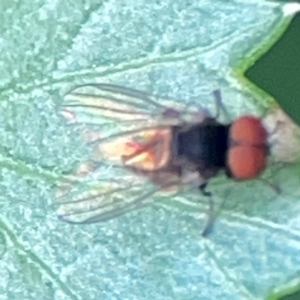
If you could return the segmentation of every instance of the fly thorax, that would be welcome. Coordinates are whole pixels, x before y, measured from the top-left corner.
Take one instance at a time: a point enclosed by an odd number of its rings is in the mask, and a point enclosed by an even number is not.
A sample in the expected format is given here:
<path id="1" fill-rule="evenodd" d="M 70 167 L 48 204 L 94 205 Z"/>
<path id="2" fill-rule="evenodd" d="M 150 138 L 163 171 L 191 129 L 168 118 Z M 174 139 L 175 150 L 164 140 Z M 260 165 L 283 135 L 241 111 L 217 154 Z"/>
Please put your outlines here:
<path id="1" fill-rule="evenodd" d="M 220 124 L 198 124 L 187 129 L 184 129 L 179 126 L 174 128 L 173 131 L 174 140 L 172 149 L 174 154 L 177 158 L 183 158 L 193 164 L 198 168 L 202 169 L 209 168 L 225 168 L 226 164 L 226 155 L 228 148 L 228 132 L 229 126 Z"/>

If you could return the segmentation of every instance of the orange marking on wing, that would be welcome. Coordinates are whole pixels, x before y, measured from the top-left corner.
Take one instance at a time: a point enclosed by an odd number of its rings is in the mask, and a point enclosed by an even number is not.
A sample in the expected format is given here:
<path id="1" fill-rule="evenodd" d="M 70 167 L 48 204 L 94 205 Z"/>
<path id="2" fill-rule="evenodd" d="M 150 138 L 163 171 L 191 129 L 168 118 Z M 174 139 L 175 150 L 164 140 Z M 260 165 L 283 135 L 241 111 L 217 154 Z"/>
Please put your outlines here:
<path id="1" fill-rule="evenodd" d="M 143 131 L 138 137 L 120 137 L 112 142 L 102 143 L 94 150 L 94 158 L 98 159 L 97 155 L 101 154 L 100 159 L 107 159 L 111 161 L 117 161 L 128 167 L 131 167 L 146 171 L 154 171 L 166 165 L 170 157 L 171 133 L 170 129 L 151 129 Z"/>

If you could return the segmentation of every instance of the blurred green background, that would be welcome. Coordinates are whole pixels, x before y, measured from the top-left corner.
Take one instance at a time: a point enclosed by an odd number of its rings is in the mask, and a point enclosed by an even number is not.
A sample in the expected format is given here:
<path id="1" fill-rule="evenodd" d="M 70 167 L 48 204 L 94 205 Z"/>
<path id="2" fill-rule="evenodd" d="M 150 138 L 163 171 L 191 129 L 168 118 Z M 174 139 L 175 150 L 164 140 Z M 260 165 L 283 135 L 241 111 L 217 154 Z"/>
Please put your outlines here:
<path id="1" fill-rule="evenodd" d="M 293 20 L 284 34 L 272 48 L 265 54 L 251 67 L 246 72 L 246 77 L 262 89 L 273 96 L 279 103 L 284 110 L 300 125 L 300 13 Z"/>
<path id="2" fill-rule="evenodd" d="M 256 61 L 254 65 L 249 68 L 245 73 L 246 77 L 259 87 L 274 97 L 290 117 L 298 124 L 300 124 L 300 13 L 294 17 L 294 18 L 287 30 L 271 49 Z M 290 290 L 291 294 L 286 296 L 281 297 L 278 295 L 269 299 L 292 300 L 300 300 L 300 290 L 293 293 Z"/>

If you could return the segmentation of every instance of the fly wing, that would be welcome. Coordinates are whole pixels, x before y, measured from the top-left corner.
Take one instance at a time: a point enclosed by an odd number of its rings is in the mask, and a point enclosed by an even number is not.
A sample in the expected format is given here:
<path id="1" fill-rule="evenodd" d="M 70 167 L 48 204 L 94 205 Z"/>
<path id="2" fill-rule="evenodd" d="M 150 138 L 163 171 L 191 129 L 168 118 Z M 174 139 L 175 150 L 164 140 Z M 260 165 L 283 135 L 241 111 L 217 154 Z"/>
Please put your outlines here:
<path id="1" fill-rule="evenodd" d="M 174 102 L 171 110 L 159 102 L 168 102 L 163 100 L 157 101 L 153 96 L 146 93 L 114 85 L 106 84 L 91 84 L 77 87 L 69 92 L 64 99 L 61 108 L 61 112 L 69 123 L 74 126 L 93 152 L 90 158 L 94 165 L 94 168 L 105 160 L 108 160 L 113 163 L 123 167 L 125 159 L 128 165 L 141 168 L 142 164 L 145 169 L 159 165 L 162 166 L 169 159 L 166 155 L 168 146 L 171 142 L 171 137 L 170 126 L 182 122 L 182 118 L 178 109 L 174 109 Z M 151 153 L 150 149 L 155 149 L 155 153 Z M 159 153 L 163 154 L 163 157 L 158 157 Z M 155 163 L 158 159 L 160 162 Z"/>
<path id="2" fill-rule="evenodd" d="M 69 122 L 73 123 L 89 125 L 97 125 L 101 126 L 102 135 L 101 138 L 113 139 L 115 135 L 119 136 L 122 132 L 126 133 L 130 129 L 140 129 L 144 127 L 148 127 L 160 125 L 178 125 L 179 122 L 186 122 L 190 123 L 194 121 L 199 122 L 209 116 L 207 109 L 192 107 L 187 103 L 165 99 L 160 99 L 148 93 L 132 89 L 110 84 L 88 84 L 79 86 L 69 91 L 66 95 L 63 102 L 61 111 Z"/>
<path id="3" fill-rule="evenodd" d="M 71 223 L 91 223 L 103 221 L 113 218 L 153 202 L 153 195 L 161 188 L 165 189 L 179 184 L 181 179 L 168 168 L 167 164 L 170 158 L 170 151 L 171 135 L 170 126 L 184 122 L 181 111 L 188 112 L 181 106 L 172 104 L 172 109 L 168 109 L 162 102 L 168 105 L 170 101 L 156 100 L 153 96 L 146 93 L 110 84 L 91 84 L 79 86 L 72 90 L 65 96 L 61 108 L 61 112 L 69 124 L 75 128 L 92 151 L 89 161 L 82 162 L 75 171 L 76 179 L 72 182 L 65 182 L 61 184 L 57 193 L 56 204 L 58 205 L 57 212 L 60 218 Z M 130 171 L 140 171 L 144 176 L 137 176 Z M 151 178 L 159 185 L 154 185 L 146 179 Z"/>
<path id="4" fill-rule="evenodd" d="M 143 92 L 115 85 L 107 84 L 90 84 L 78 86 L 67 93 L 62 104 L 62 111 L 70 122 L 83 123 L 87 125 L 101 125 L 101 128 L 113 126 L 110 131 L 105 133 L 110 136 L 120 133 L 120 129 L 128 130 L 128 128 L 139 128 L 155 124 L 158 122 L 168 123 L 165 118 L 169 113 L 169 123 L 172 123 L 172 117 L 178 118 L 174 108 L 171 110 L 159 103 L 165 100 L 158 100 L 150 94 Z"/>
<path id="5" fill-rule="evenodd" d="M 141 208 L 153 202 L 153 196 L 159 188 L 150 184 L 141 178 L 134 178 L 120 170 L 115 172 L 110 172 L 110 175 L 103 174 L 101 179 L 95 181 L 89 180 L 77 182 L 71 185 L 65 184 L 61 186 L 57 194 L 56 203 L 58 205 L 57 212 L 59 218 L 64 221 L 75 224 L 83 223 L 87 224 L 106 221 L 136 209 Z"/>

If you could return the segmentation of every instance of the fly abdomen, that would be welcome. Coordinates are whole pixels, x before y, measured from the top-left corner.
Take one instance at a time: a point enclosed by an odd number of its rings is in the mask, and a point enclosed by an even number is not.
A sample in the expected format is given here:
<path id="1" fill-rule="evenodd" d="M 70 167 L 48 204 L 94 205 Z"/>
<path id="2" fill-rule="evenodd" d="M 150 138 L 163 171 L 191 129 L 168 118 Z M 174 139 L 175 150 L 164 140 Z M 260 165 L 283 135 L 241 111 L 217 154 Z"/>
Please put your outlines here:
<path id="1" fill-rule="evenodd" d="M 176 157 L 180 158 L 181 157 L 198 166 L 225 168 L 226 164 L 226 155 L 228 148 L 228 139 L 229 125 L 213 124 L 201 124 L 194 126 L 187 130 L 183 130 L 181 127 L 174 128 L 174 148 Z"/>

